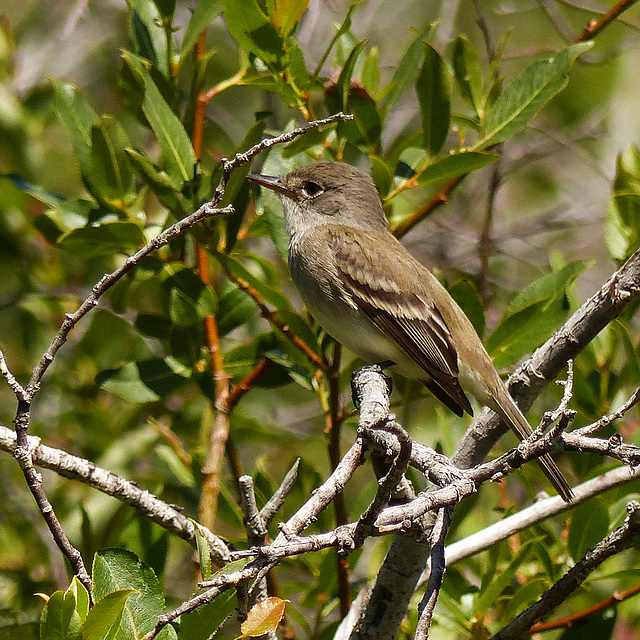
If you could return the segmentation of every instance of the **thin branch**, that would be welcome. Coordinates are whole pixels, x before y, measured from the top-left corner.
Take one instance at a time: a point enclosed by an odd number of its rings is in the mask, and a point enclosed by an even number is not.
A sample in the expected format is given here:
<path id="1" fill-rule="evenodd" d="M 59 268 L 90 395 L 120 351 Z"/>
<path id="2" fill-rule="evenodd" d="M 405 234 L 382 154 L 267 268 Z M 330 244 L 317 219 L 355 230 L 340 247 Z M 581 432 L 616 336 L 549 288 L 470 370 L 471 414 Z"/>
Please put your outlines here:
<path id="1" fill-rule="evenodd" d="M 260 516 L 262 520 L 267 527 L 280 509 L 298 477 L 298 472 L 300 461 L 299 457 L 288 472 L 278 488 L 260 511 Z"/>
<path id="2" fill-rule="evenodd" d="M 582 503 L 613 488 L 620 486 L 637 478 L 637 474 L 629 467 L 619 467 L 604 474 L 588 480 L 574 488 L 575 500 L 572 505 L 568 505 L 558 496 L 545 498 L 520 511 L 461 540 L 448 545 L 446 549 L 446 560 L 448 567 L 488 549 L 499 542 L 530 527 L 545 521 L 569 510 L 573 505 Z M 418 584 L 424 583 L 428 578 L 428 572 L 424 572 Z"/>
<path id="3" fill-rule="evenodd" d="M 57 334 L 33 371 L 25 392 L 25 399 L 30 402 L 39 389 L 42 378 L 58 351 L 65 343 L 70 332 L 81 319 L 97 305 L 100 297 L 123 276 L 137 266 L 143 258 L 166 245 L 176 237 L 205 218 L 218 215 L 227 215 L 233 212 L 233 207 L 229 205 L 223 208 L 217 208 L 212 202 L 204 204 L 195 212 L 173 224 L 124 261 L 120 267 L 111 273 L 103 276 L 93 288 L 89 296 L 85 299 L 74 313 L 67 314 Z"/>
<path id="4" fill-rule="evenodd" d="M 545 623 L 535 623 L 527 632 L 528 635 L 556 629 L 561 629 L 574 627 L 587 621 L 588 618 L 594 614 L 616 606 L 620 603 L 640 593 L 640 584 L 629 589 L 615 592 L 609 597 L 599 602 L 594 605 L 574 614 L 552 621 Z"/>
<path id="5" fill-rule="evenodd" d="M 110 496 L 134 508 L 142 515 L 195 546 L 195 532 L 197 527 L 207 540 L 218 563 L 223 564 L 229 561 L 230 555 L 226 545 L 221 539 L 164 501 L 113 471 L 105 469 L 86 459 L 72 455 L 63 450 L 54 448 L 41 444 L 40 439 L 34 436 L 28 436 L 28 445 L 33 462 L 39 467 L 53 471 L 68 479 L 79 481 Z M 16 435 L 14 431 L 0 424 L 0 449 L 13 455 L 16 445 Z"/>
<path id="6" fill-rule="evenodd" d="M 516 640 L 522 638 L 534 623 L 543 618 L 562 602 L 582 584 L 587 577 L 607 559 L 629 548 L 640 531 L 640 503 L 632 501 L 627 504 L 627 516 L 623 525 L 614 531 L 586 553 L 584 558 L 573 567 L 556 583 L 537 602 L 522 613 L 514 620 L 493 636 L 492 640 Z"/>
<path id="7" fill-rule="evenodd" d="M 612 22 L 625 11 L 635 4 L 638 0 L 621 0 L 608 11 L 598 20 L 593 20 L 586 26 L 576 42 L 582 42 L 593 39 L 596 35 Z"/>
<path id="8" fill-rule="evenodd" d="M 263 316 L 267 320 L 283 334 L 286 339 L 302 352 L 313 365 L 321 369 L 323 372 L 328 373 L 330 368 L 328 363 L 318 356 L 314 350 L 308 345 L 296 334 L 291 329 L 287 324 L 279 320 L 275 311 L 271 310 L 264 301 L 257 290 L 247 282 L 230 271 L 226 270 L 227 277 L 234 282 L 244 291 L 253 298 L 260 310 Z"/>
<path id="9" fill-rule="evenodd" d="M 445 562 L 445 549 L 444 542 L 450 526 L 453 515 L 453 507 L 447 507 L 439 511 L 432 531 L 430 565 L 430 574 L 427 588 L 418 608 L 419 616 L 414 637 L 415 640 L 426 640 L 441 587 L 446 567 Z"/>
<path id="10" fill-rule="evenodd" d="M 597 421 L 591 424 L 576 430 L 574 433 L 580 435 L 591 435 L 599 430 L 608 426 L 613 422 L 621 418 L 634 406 L 640 401 L 640 388 L 616 411 L 602 417 Z"/>

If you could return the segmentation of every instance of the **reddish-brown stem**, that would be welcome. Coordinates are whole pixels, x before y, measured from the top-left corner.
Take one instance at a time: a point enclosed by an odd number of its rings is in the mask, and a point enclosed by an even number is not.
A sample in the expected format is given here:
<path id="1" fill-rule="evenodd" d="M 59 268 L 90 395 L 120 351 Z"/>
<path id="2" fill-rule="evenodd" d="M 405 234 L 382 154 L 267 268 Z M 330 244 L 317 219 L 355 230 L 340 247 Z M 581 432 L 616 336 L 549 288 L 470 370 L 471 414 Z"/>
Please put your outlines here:
<path id="1" fill-rule="evenodd" d="M 228 277 L 232 280 L 243 290 L 255 300 L 263 316 L 274 326 L 279 329 L 288 340 L 301 351 L 303 352 L 310 362 L 325 372 L 329 372 L 329 365 L 313 351 L 314 350 L 300 338 L 292 332 L 288 326 L 277 318 L 275 314 L 264 302 L 258 291 L 241 278 L 230 272 L 227 272 Z"/>
<path id="2" fill-rule="evenodd" d="M 415 226 L 424 219 L 430 215 L 439 207 L 449 201 L 451 192 L 462 180 L 466 174 L 447 180 L 438 190 L 429 201 L 412 214 L 403 220 L 392 229 L 393 232 L 396 237 L 402 237 Z"/>
<path id="3" fill-rule="evenodd" d="M 341 417 L 340 404 L 339 380 L 341 353 L 341 345 L 335 342 L 332 362 L 327 376 L 329 387 L 329 403 L 326 415 L 326 431 L 328 435 L 328 451 L 332 470 L 335 470 L 341 459 L 341 451 L 340 446 L 342 421 Z M 347 557 L 337 556 L 337 565 L 338 596 L 339 600 L 341 617 L 345 617 L 350 609 L 351 603 L 350 570 Z M 348 516 L 343 493 L 338 493 L 334 499 L 334 508 L 337 527 L 348 523 Z"/>
<path id="4" fill-rule="evenodd" d="M 273 366 L 274 362 L 266 358 L 262 358 L 246 376 L 232 387 L 227 397 L 227 409 L 230 413 L 244 395 L 254 387 L 256 382 Z"/>
<path id="5" fill-rule="evenodd" d="M 613 595 L 590 607 L 579 612 L 554 621 L 537 623 L 530 628 L 527 633 L 528 635 L 561 628 L 570 628 L 579 624 L 586 622 L 586 618 L 598 612 L 609 608 L 640 593 L 640 584 L 627 590 L 614 592 Z"/>
<path id="6" fill-rule="evenodd" d="M 229 381 L 225 371 L 223 355 L 221 351 L 216 318 L 211 314 L 204 319 L 205 345 L 210 356 L 215 389 L 215 398 L 213 419 L 211 423 L 203 426 L 208 433 L 207 455 L 203 469 L 203 484 L 199 515 L 200 522 L 210 530 L 214 528 L 225 448 L 229 432 L 229 417 L 227 407 L 227 397 L 229 393 Z M 205 114 L 206 102 L 200 93 L 196 103 L 192 134 L 192 143 L 196 157 L 201 158 L 202 154 Z M 208 255 L 202 246 L 198 244 L 196 248 L 197 271 L 205 285 L 211 285 L 211 280 Z M 206 52 L 206 31 L 200 33 L 195 51 L 196 59 L 201 61 Z"/>
<path id="7" fill-rule="evenodd" d="M 590 21 L 576 41 L 577 42 L 583 42 L 593 38 L 617 17 L 637 2 L 637 0 L 622 0 L 615 5 L 598 20 L 594 20 Z"/>

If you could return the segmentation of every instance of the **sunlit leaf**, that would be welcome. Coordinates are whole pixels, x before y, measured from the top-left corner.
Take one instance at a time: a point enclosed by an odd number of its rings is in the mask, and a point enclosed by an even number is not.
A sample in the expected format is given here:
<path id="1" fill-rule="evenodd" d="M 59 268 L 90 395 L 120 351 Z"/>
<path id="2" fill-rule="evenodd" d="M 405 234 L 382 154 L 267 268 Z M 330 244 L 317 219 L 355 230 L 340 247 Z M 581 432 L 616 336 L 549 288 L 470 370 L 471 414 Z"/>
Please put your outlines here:
<path id="1" fill-rule="evenodd" d="M 257 637 L 276 630 L 284 614 L 287 601 L 276 597 L 269 597 L 257 603 L 249 610 L 247 618 L 241 625 L 242 637 Z"/>
<path id="2" fill-rule="evenodd" d="M 566 86 L 569 72 L 576 58 L 589 49 L 594 43 L 589 42 L 573 45 L 554 56 L 536 63 L 526 69 L 515 78 L 505 89 L 495 102 L 487 115 L 485 135 L 473 148 L 483 148 L 497 143 L 517 133 L 526 126 L 548 101 Z"/>

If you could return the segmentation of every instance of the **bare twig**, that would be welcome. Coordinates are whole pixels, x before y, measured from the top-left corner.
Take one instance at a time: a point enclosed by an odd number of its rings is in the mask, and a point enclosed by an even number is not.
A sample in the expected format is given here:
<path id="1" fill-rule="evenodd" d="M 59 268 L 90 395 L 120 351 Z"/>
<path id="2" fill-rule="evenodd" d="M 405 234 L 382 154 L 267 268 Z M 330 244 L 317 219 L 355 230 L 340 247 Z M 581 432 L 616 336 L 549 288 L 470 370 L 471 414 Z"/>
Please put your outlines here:
<path id="1" fill-rule="evenodd" d="M 429 581 L 424 595 L 418 609 L 419 616 L 414 637 L 417 640 L 427 640 L 429 630 L 446 568 L 445 561 L 445 548 L 444 543 L 453 515 L 453 507 L 447 507 L 439 511 L 432 531 Z"/>
<path id="2" fill-rule="evenodd" d="M 113 471 L 105 469 L 86 459 L 72 455 L 64 451 L 41 444 L 40 439 L 34 436 L 28 436 L 29 451 L 34 464 L 42 468 L 51 470 L 66 478 L 82 482 L 134 508 L 141 514 L 177 536 L 195 545 L 195 532 L 197 528 L 207 540 L 217 562 L 223 564 L 229 561 L 230 555 L 225 543 L 218 537 L 180 512 L 172 506 Z M 0 449 L 10 453 L 14 452 L 16 444 L 16 435 L 14 431 L 0 424 Z"/>
<path id="3" fill-rule="evenodd" d="M 598 20 L 593 20 L 586 26 L 576 42 L 583 42 L 593 38 L 608 25 L 625 11 L 636 3 L 638 0 L 621 0 L 616 4 Z"/>
<path id="4" fill-rule="evenodd" d="M 591 424 L 576 430 L 574 433 L 578 435 L 591 435 L 599 430 L 608 426 L 613 422 L 621 418 L 634 406 L 640 401 L 640 388 L 616 411 L 602 417 L 597 421 Z"/>
<path id="5" fill-rule="evenodd" d="M 298 476 L 298 471 L 300 462 L 300 458 L 298 458 L 283 480 L 280 486 L 263 507 L 260 511 L 260 516 L 266 528 L 280 509 L 293 486 Z"/>

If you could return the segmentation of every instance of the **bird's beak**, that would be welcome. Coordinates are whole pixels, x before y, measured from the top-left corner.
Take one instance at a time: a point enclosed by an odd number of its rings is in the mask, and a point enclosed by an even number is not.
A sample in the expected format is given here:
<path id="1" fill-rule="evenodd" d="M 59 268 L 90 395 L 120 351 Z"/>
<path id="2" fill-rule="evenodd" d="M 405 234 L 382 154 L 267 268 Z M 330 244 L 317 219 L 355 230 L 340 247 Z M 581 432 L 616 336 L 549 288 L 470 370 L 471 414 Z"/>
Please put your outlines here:
<path id="1" fill-rule="evenodd" d="M 276 192 L 288 195 L 290 192 L 283 183 L 281 178 L 276 176 L 271 176 L 260 174 L 250 174 L 246 177 L 260 185 Z"/>

